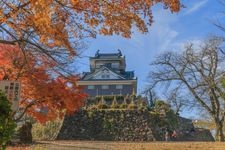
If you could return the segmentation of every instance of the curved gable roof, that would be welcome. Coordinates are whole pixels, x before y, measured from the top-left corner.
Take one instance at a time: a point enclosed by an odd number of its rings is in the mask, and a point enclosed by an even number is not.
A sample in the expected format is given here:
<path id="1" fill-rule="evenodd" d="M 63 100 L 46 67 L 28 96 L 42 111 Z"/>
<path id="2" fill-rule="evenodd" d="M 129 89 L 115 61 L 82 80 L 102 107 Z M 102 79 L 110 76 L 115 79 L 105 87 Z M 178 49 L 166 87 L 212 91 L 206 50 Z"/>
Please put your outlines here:
<path id="1" fill-rule="evenodd" d="M 82 80 L 91 80 L 100 79 L 95 77 L 99 76 L 98 77 L 102 75 L 103 70 L 107 70 L 109 75 L 115 78 L 111 78 L 113 79 L 127 79 L 121 75 L 110 69 L 105 66 L 102 66 L 101 68 L 92 73 L 88 74 L 85 76 L 84 77 Z M 104 79 L 107 80 L 109 79 Z M 102 80 L 104 80 L 103 78 Z"/>

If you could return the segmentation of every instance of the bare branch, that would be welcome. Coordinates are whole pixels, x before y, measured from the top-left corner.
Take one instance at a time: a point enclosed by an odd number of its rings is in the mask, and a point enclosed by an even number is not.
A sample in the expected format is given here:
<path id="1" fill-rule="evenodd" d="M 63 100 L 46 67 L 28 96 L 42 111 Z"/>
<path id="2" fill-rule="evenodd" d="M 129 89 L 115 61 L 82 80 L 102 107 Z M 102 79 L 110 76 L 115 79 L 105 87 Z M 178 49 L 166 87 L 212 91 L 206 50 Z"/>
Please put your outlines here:
<path id="1" fill-rule="evenodd" d="M 171 87 L 166 87 L 172 91 L 170 98 L 177 109 L 178 112 L 181 106 L 182 107 L 183 103 L 180 103 L 176 97 L 179 92 L 189 92 L 190 96 L 194 97 L 195 102 L 200 104 L 201 107 L 205 109 L 214 120 L 216 125 L 219 126 L 224 119 L 225 111 L 224 105 L 225 101 L 225 91 L 222 87 L 220 82 L 221 75 L 225 73 L 225 68 L 223 67 L 225 62 L 223 51 L 221 45 L 224 40 L 223 38 L 213 37 L 208 40 L 197 50 L 193 48 L 193 44 L 186 46 L 184 51 L 181 53 L 167 52 L 159 56 L 156 60 L 152 65 L 155 69 L 151 72 L 149 76 L 151 79 L 152 85 L 157 86 L 155 85 L 160 84 L 168 86 L 165 82 L 171 84 Z"/>

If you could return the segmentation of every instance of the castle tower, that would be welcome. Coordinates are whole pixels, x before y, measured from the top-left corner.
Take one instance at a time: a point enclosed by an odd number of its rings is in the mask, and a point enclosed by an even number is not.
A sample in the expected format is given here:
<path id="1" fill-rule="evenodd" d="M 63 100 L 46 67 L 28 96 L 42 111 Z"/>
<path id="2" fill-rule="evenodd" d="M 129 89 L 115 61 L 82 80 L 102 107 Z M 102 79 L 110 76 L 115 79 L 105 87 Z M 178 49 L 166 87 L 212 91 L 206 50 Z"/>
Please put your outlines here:
<path id="1" fill-rule="evenodd" d="M 99 53 L 99 49 L 94 56 L 89 58 L 90 62 L 90 72 L 84 72 L 82 77 L 79 82 L 78 80 L 78 85 L 83 87 L 85 93 L 87 93 L 90 97 L 95 96 L 118 95 L 122 95 L 133 94 L 133 91 L 136 95 L 137 87 L 137 79 L 134 75 L 134 71 L 126 71 L 126 66 L 125 55 L 124 57 L 119 49 L 117 53 Z"/>

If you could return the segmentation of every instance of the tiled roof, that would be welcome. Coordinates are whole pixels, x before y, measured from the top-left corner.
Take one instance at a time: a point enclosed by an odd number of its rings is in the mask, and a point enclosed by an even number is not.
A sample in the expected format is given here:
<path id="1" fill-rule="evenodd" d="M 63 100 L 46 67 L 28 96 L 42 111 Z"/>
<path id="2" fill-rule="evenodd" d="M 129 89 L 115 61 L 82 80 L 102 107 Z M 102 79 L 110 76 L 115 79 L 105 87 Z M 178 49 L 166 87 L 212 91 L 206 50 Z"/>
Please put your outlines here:
<path id="1" fill-rule="evenodd" d="M 120 74 L 122 75 L 122 76 L 127 79 L 133 79 L 134 77 L 134 71 L 126 71 Z"/>
<path id="2" fill-rule="evenodd" d="M 95 55 L 94 57 L 89 57 L 93 59 L 100 58 L 119 58 L 123 55 L 122 54 L 120 50 L 118 50 L 118 53 L 99 53 L 99 50 L 98 50 Z"/>
<path id="3" fill-rule="evenodd" d="M 121 73 L 116 72 L 113 70 L 109 68 L 108 69 L 117 74 L 123 77 L 124 78 L 126 79 L 124 80 L 130 80 L 134 79 L 134 71 L 129 71 L 119 72 Z M 95 72 L 83 72 L 83 77 L 80 79 L 83 80 L 84 79 L 89 75 L 93 74 Z M 98 69 L 99 70 L 102 68 Z M 103 67 L 105 67 L 104 65 Z"/>

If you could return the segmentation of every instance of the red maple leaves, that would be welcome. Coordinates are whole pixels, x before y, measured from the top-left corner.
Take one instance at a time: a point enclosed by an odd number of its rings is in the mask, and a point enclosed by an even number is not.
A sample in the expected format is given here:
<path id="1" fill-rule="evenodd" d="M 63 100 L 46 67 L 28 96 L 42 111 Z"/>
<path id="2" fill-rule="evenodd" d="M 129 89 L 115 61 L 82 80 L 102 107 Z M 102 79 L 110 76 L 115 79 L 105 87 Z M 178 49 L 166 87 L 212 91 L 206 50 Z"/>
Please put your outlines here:
<path id="1" fill-rule="evenodd" d="M 17 46 L 7 45 L 0 45 L 0 78 L 2 79 L 7 76 L 8 79 L 13 80 L 18 80 L 22 83 L 20 106 L 25 111 L 41 122 L 44 122 L 48 120 L 52 120 L 58 117 L 62 117 L 66 113 L 72 113 L 78 110 L 83 104 L 86 95 L 82 93 L 80 88 L 76 84 L 77 80 L 79 79 L 79 75 L 64 75 L 57 71 L 53 69 L 57 64 L 52 60 L 46 59 L 48 58 L 38 56 L 38 59 L 32 54 L 22 53 Z"/>

